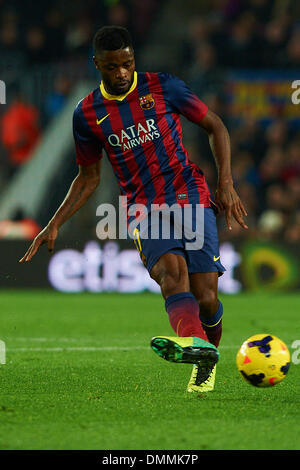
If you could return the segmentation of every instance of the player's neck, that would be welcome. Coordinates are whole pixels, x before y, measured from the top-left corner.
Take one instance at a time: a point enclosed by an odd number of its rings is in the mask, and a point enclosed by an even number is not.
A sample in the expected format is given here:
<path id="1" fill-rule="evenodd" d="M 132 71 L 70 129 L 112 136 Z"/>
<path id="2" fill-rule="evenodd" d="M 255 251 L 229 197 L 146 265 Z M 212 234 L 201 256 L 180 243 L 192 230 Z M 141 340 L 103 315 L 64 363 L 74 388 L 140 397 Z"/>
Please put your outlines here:
<path id="1" fill-rule="evenodd" d="M 121 100 L 125 97 L 135 89 L 137 84 L 137 73 L 138 72 L 134 71 L 131 84 L 127 92 L 120 94 L 115 94 L 103 80 L 101 81 L 100 85 L 100 89 L 104 97 L 108 99 L 114 99 Z"/>

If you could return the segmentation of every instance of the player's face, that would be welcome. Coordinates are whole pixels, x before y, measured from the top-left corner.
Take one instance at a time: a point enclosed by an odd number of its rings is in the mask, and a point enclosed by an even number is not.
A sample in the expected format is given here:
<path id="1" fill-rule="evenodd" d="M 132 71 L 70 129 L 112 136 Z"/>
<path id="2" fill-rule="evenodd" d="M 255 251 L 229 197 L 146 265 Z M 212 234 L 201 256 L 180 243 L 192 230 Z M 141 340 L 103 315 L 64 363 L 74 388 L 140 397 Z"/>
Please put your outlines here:
<path id="1" fill-rule="evenodd" d="M 107 92 L 113 95 L 121 95 L 126 93 L 130 88 L 132 84 L 134 76 L 135 66 L 134 54 L 131 48 L 127 47 L 127 48 L 111 51 L 103 51 L 100 56 L 94 57 L 94 62 L 96 67 L 101 73 L 105 88 Z"/>

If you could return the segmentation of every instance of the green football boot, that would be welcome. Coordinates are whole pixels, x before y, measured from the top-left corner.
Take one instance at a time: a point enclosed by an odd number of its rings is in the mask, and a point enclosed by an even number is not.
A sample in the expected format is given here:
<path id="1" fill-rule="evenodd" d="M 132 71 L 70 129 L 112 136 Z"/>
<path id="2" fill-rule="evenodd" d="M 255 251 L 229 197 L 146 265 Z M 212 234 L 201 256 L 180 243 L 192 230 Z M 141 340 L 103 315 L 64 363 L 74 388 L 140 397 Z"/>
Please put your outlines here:
<path id="1" fill-rule="evenodd" d="M 151 347 L 156 354 L 168 361 L 179 363 L 189 363 L 197 365 L 197 383 L 203 383 L 208 379 L 215 365 L 219 359 L 219 353 L 216 347 L 212 344 L 204 340 L 197 337 L 178 337 L 158 336 L 151 339 Z"/>

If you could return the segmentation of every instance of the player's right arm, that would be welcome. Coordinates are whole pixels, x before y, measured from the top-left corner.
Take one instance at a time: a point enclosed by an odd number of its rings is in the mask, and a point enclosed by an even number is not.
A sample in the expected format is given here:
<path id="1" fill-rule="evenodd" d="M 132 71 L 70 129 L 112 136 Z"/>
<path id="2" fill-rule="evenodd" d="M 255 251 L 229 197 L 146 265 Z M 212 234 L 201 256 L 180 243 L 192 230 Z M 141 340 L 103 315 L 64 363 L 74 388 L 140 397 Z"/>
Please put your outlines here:
<path id="1" fill-rule="evenodd" d="M 83 112 L 83 104 L 84 100 L 81 100 L 75 109 L 73 117 L 73 132 L 76 150 L 76 160 L 79 167 L 78 175 L 74 179 L 64 200 L 52 218 L 47 225 L 37 236 L 25 254 L 19 261 L 21 263 L 30 261 L 36 253 L 41 245 L 47 243 L 49 252 L 53 251 L 59 228 L 77 211 L 83 206 L 97 187 L 100 181 L 100 170 L 102 154 L 102 146 L 91 130 Z"/>
<path id="2" fill-rule="evenodd" d="M 47 243 L 49 252 L 52 252 L 54 248 L 54 244 L 57 237 L 59 228 L 76 212 L 83 206 L 97 187 L 100 181 L 100 161 L 88 166 L 83 166 L 79 165 L 79 173 L 73 181 L 67 194 L 64 200 L 52 218 L 47 225 L 35 238 L 33 242 L 23 257 L 18 261 L 21 263 L 30 261 L 36 253 L 41 245 Z"/>

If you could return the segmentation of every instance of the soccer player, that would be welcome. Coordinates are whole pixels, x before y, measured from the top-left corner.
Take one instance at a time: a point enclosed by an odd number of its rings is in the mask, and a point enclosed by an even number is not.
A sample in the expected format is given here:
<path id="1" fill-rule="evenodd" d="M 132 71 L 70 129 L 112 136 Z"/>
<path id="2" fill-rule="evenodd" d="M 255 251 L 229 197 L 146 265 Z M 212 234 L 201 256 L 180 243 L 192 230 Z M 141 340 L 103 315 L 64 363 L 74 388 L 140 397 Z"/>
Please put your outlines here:
<path id="1" fill-rule="evenodd" d="M 79 171 L 61 205 L 47 225 L 34 240 L 20 262 L 29 262 L 42 244 L 47 242 L 49 251 L 53 251 L 59 228 L 85 203 L 99 184 L 102 150 L 106 151 L 119 185 L 121 194 L 127 197 L 129 209 L 133 204 L 144 204 L 150 215 L 154 204 L 202 207 L 204 212 L 203 245 L 201 249 L 187 249 L 186 240 L 174 236 L 174 219 L 170 218 L 173 237 L 143 238 L 140 224 L 135 231 L 135 241 L 142 259 L 151 276 L 160 286 L 171 326 L 177 335 L 172 337 L 162 336 L 154 337 L 151 342 L 152 349 L 160 356 L 169 361 L 193 364 L 192 375 L 188 385 L 188 392 L 200 392 L 213 390 L 216 366 L 219 357 L 218 346 L 221 338 L 223 306 L 218 297 L 218 278 L 225 270 L 220 259 L 216 220 L 216 212 L 225 211 L 227 225 L 230 231 L 233 217 L 244 229 L 246 211 L 233 186 L 230 161 L 230 139 L 224 124 L 188 87 L 183 81 L 167 73 L 136 73 L 133 45 L 128 31 L 121 27 L 107 26 L 100 29 L 94 36 L 94 64 L 103 77 L 100 85 L 78 103 L 73 115 L 73 130 Z M 182 142 L 181 115 L 206 130 L 218 172 L 218 180 L 214 203 L 201 169 L 190 161 Z M 195 227 L 196 213 L 193 209 L 191 228 Z"/>

